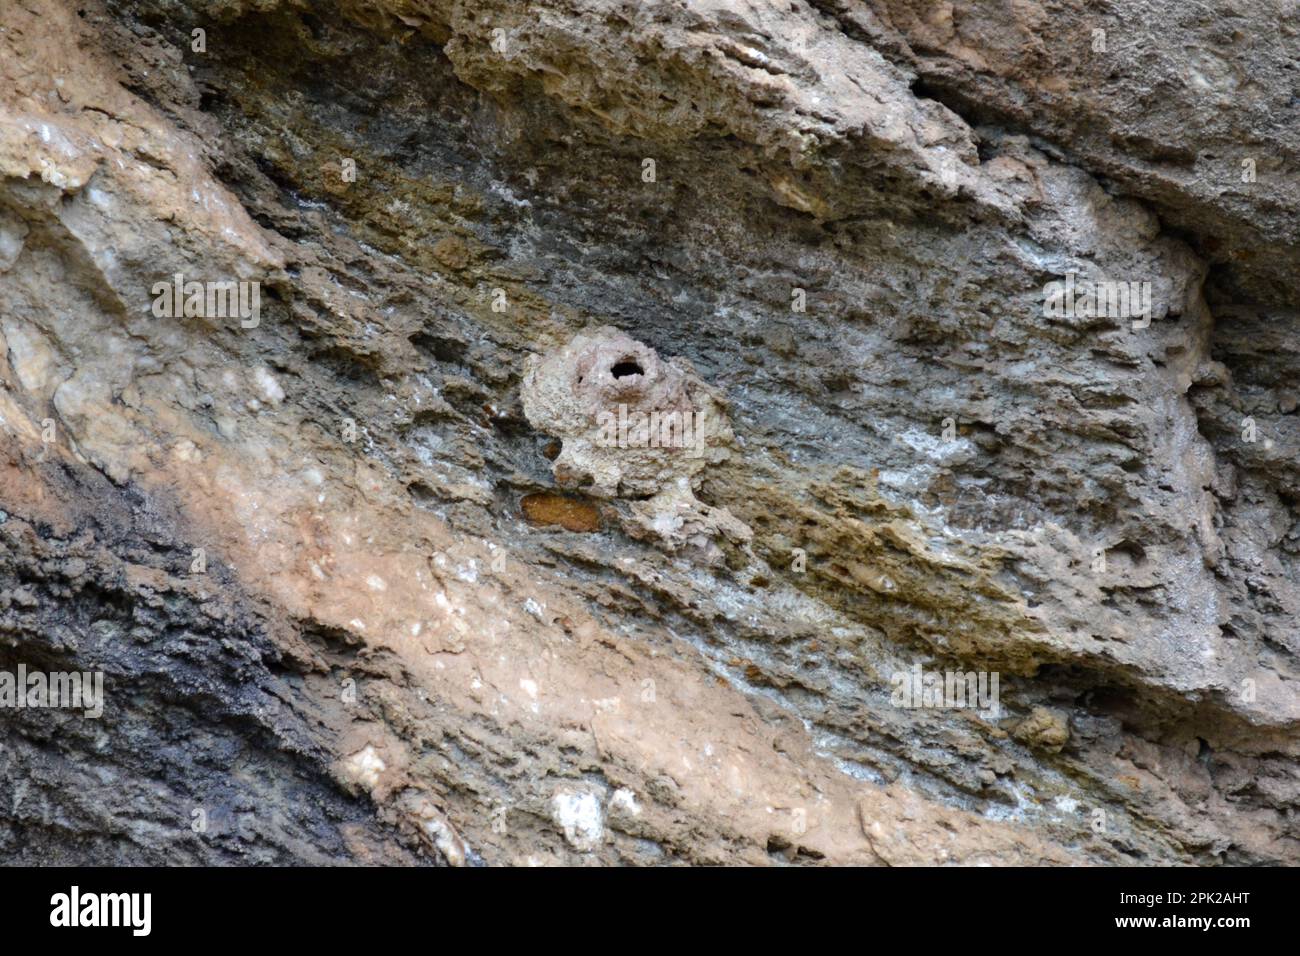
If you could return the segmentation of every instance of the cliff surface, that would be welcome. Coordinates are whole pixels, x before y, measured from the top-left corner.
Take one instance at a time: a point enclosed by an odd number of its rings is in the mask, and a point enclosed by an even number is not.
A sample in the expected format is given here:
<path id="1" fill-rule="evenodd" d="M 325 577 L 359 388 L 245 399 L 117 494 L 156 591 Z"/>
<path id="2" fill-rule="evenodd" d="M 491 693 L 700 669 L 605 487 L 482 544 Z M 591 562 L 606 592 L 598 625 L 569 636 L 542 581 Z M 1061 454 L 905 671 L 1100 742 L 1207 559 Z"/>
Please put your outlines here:
<path id="1" fill-rule="evenodd" d="M 56 708 L 0 709 L 0 860 L 25 863 L 1243 864 L 1300 862 L 1300 629 L 1300 13 L 1294 3 L 1064 2 L 476 0 L 0 0 L 0 668 L 104 673 L 103 716 Z M 918 673 L 996 676 L 996 707 L 910 706 L 898 694 Z M 649 448 L 591 423 L 619 411 L 673 413 L 688 447 Z M 1126 308 L 1091 307 L 1083 291 L 1119 289 Z"/>

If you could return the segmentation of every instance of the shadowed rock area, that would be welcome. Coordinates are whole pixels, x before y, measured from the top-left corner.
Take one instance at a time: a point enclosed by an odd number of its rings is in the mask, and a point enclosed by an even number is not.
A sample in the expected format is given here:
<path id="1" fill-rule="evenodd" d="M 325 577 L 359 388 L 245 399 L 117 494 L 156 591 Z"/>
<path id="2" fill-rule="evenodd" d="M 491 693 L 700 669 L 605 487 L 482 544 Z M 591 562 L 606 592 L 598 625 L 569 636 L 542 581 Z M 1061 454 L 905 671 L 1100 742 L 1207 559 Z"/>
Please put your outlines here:
<path id="1" fill-rule="evenodd" d="M 1197 6 L 1169 0 L 1035 2 L 482 0 L 17 0 L 0 5 L 0 672 L 103 673 L 103 712 L 0 704 L 0 861 L 19 863 L 526 865 L 1300 864 L 1300 71 L 1300 11 L 1291 0 Z"/>

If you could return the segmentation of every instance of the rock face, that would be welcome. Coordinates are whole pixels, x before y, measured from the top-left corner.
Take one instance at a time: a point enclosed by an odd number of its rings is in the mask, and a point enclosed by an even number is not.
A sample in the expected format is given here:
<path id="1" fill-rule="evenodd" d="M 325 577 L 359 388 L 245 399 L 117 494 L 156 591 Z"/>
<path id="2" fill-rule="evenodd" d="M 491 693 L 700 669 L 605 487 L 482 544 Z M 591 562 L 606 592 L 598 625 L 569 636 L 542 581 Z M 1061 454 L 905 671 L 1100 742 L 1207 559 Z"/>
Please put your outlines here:
<path id="1" fill-rule="evenodd" d="M 1300 863 L 1300 629 L 1300 78 L 1296 3 L 1040 2 L 480 0 L 27 0 L 0 8 L 0 672 L 102 673 L 104 711 L 12 706 L 0 678 L 0 859 L 30 863 L 954 863 Z M 601 441 L 600 414 L 706 412 L 698 450 Z"/>

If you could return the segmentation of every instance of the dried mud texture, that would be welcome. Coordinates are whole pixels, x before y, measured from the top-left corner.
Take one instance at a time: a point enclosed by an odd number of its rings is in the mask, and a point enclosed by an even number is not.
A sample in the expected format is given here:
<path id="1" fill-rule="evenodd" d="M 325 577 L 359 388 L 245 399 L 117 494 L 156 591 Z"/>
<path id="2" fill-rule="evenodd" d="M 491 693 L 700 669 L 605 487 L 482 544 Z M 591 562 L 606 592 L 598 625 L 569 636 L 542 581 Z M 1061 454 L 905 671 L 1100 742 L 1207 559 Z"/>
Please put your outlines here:
<path id="1" fill-rule="evenodd" d="M 98 721 L 71 710 L 0 710 L 0 860 L 31 863 L 764 864 L 1298 863 L 1300 527 L 1297 12 L 1294 4 L 1081 3 L 709 2 L 350 0 L 18 0 L 0 8 L 0 669 L 102 670 L 108 699 Z M 585 428 L 554 407 L 530 414 L 529 376 L 587 334 L 654 364 L 673 393 L 718 402 L 728 424 L 701 464 L 580 448 Z M 1045 315 L 1043 288 L 1067 276 L 1152 283 L 1151 322 Z M 928 671 L 996 671 L 998 711 L 895 707 L 890 677 L 920 664 Z M 155 285 L 184 281 L 260 282 L 260 320 L 155 315 Z M 679 491 L 682 524 L 656 524 L 665 488 Z"/>
<path id="2" fill-rule="evenodd" d="M 720 396 L 697 378 L 689 362 L 678 358 L 662 361 L 656 352 L 613 328 L 604 327 L 579 334 L 566 345 L 543 358 L 529 357 L 520 392 L 525 417 L 536 430 L 561 437 L 561 449 L 551 469 L 559 482 L 571 487 L 590 487 L 593 496 L 633 498 L 624 528 L 634 538 L 652 538 L 671 551 L 690 546 L 699 556 L 715 563 L 724 557 L 712 540 L 719 535 L 742 547 L 752 538 L 752 531 L 723 508 L 705 506 L 695 496 L 705 467 L 728 460 L 734 437 Z"/>

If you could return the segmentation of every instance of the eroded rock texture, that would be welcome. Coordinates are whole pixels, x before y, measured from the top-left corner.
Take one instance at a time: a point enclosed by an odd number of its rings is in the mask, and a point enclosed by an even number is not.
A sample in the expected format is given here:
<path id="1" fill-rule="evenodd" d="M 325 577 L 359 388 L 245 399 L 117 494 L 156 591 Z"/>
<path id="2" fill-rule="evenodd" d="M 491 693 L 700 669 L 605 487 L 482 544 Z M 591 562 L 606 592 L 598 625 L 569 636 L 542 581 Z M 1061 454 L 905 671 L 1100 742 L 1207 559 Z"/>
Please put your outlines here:
<path id="1" fill-rule="evenodd" d="M 126 863 L 1298 863 L 1300 316 L 1299 14 L 1294 3 L 1064 2 L 469 0 L 4 0 L 0 29 L 0 669 L 102 670 L 108 699 L 98 721 L 66 709 L 1 711 L 0 857 L 8 861 Z M 605 377 L 596 397 L 719 412 L 702 459 L 595 444 L 562 390 L 574 355 Z M 892 678 L 914 670 L 997 673 L 999 709 L 899 707 Z M 1066 278 L 1149 283 L 1149 319 L 1045 310 L 1044 287 Z M 254 320 L 154 306 L 178 273 L 183 282 L 260 283 Z M 545 369 L 542 406 L 527 376 Z"/>

